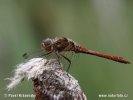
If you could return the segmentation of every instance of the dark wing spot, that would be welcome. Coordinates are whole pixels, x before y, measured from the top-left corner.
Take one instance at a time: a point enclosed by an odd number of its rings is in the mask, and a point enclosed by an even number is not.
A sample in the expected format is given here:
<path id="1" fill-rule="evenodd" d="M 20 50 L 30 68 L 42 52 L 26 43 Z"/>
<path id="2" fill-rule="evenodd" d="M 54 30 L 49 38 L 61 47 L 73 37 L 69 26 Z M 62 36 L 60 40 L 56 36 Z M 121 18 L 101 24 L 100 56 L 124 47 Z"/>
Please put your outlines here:
<path id="1" fill-rule="evenodd" d="M 25 59 L 27 59 L 29 57 L 27 53 L 25 53 L 21 56 Z"/>

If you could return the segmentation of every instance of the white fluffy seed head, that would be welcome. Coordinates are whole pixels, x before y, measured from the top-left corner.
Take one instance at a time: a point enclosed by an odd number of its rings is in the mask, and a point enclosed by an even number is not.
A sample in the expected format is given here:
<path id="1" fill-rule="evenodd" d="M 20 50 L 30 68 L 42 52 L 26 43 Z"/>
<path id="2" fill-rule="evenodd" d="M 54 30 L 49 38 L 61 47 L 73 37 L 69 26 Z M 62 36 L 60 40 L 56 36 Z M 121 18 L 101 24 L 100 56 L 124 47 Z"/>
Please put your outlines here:
<path id="1" fill-rule="evenodd" d="M 11 81 L 7 86 L 7 89 L 8 91 L 14 88 L 20 83 L 25 79 L 23 78 L 27 78 L 32 80 L 34 85 L 34 90 L 38 90 L 34 92 L 36 93 L 36 96 L 38 96 L 38 92 L 42 93 L 41 96 L 43 96 L 45 99 L 45 96 L 51 98 L 53 99 L 51 100 L 61 100 L 67 98 L 74 100 L 87 100 L 86 97 L 80 88 L 80 87 L 77 80 L 72 76 L 64 70 L 62 64 L 59 63 L 57 59 L 51 59 L 49 60 L 41 58 L 34 58 L 24 63 L 18 65 L 16 69 L 15 68 L 15 73 L 13 77 L 7 79 Z M 41 88 L 41 89 L 39 88 L 40 86 Z"/>
<path id="2" fill-rule="evenodd" d="M 22 79 L 23 81 L 26 76 L 29 80 L 30 79 L 33 77 L 37 77 L 37 74 L 41 74 L 42 72 L 43 71 L 39 69 L 44 68 L 44 64 L 48 61 L 46 59 L 40 58 L 34 58 L 25 63 L 22 63 L 16 66 L 18 67 L 15 69 L 15 72 L 14 77 L 8 78 L 7 79 L 12 81 L 7 85 L 7 89 L 8 91 L 12 89 L 18 85 L 20 82 L 21 84 Z"/>
<path id="3" fill-rule="evenodd" d="M 7 89 L 8 91 L 14 88 L 15 87 L 24 80 L 25 77 L 29 79 L 35 78 L 34 79 L 39 77 L 43 72 L 43 71 L 48 69 L 49 68 L 53 69 L 56 68 L 61 67 L 63 66 L 59 66 L 58 62 L 54 59 L 48 60 L 41 58 L 34 58 L 24 63 L 19 64 L 15 70 L 15 72 L 14 76 L 10 78 L 6 78 L 6 79 L 12 81 L 7 85 Z"/>

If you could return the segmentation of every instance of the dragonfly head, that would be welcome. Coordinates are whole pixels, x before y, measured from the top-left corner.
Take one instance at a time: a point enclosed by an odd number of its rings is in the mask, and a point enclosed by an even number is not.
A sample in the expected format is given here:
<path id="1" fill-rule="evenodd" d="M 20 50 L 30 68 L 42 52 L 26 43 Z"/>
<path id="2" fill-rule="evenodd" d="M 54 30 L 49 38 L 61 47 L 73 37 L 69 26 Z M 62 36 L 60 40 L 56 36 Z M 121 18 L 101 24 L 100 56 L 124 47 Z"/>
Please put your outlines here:
<path id="1" fill-rule="evenodd" d="M 52 39 L 46 38 L 48 39 L 43 40 L 41 46 L 41 48 L 42 50 L 51 51 L 53 50 L 53 43 Z"/>

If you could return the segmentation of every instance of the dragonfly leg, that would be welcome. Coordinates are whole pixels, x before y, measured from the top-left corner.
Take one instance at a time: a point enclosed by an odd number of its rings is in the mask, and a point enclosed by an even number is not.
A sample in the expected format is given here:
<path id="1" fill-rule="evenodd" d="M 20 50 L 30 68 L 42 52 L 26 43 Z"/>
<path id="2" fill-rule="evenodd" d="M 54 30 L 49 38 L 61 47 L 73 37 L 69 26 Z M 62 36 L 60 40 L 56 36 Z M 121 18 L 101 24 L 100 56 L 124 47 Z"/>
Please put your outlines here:
<path id="1" fill-rule="evenodd" d="M 48 52 L 48 53 L 40 55 L 39 57 L 45 56 L 51 54 L 53 52 Z"/>
<path id="2" fill-rule="evenodd" d="M 63 55 L 60 55 L 65 59 L 69 62 L 69 63 L 68 67 L 66 71 L 69 72 L 70 67 L 72 62 L 71 61 L 70 59 Z"/>
<path id="3" fill-rule="evenodd" d="M 57 57 L 57 59 L 59 63 L 59 65 L 61 65 L 60 60 L 60 56 L 56 51 L 55 54 Z"/>

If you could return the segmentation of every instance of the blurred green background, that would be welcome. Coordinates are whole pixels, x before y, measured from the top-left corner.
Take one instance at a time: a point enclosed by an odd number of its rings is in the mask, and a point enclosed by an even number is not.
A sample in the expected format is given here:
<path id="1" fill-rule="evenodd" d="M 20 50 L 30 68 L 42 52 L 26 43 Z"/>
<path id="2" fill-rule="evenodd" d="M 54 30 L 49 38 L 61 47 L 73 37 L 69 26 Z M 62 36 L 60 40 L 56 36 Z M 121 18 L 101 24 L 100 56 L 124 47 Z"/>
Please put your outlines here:
<path id="1" fill-rule="evenodd" d="M 33 93 L 32 85 L 32 81 L 25 81 L 13 90 L 9 92 L 5 90 L 6 86 L 9 82 L 4 80 L 5 78 L 13 76 L 13 70 L 15 69 L 15 65 L 23 62 L 21 55 L 26 52 L 33 51 L 40 49 L 40 44 L 43 38 L 47 38 L 62 37 L 62 36 L 70 38 L 77 42 L 82 44 L 91 49 L 109 54 L 121 56 L 127 58 L 132 62 L 133 60 L 133 1 L 131 0 L 0 0 L 0 81 L 0 100 L 31 100 L 34 98 L 5 98 L 4 94 L 12 93 L 13 94 L 17 93 L 25 94 L 29 94 Z M 82 89 L 86 95 L 89 100 L 133 100 L 133 77 L 132 79 L 133 72 L 133 68 L 132 64 L 128 65 L 118 63 L 89 55 L 79 54 L 81 55 L 75 56 L 70 72 L 79 82 Z M 97 96 L 100 94 L 128 94 L 128 98 L 108 98 L 101 98 Z"/>

